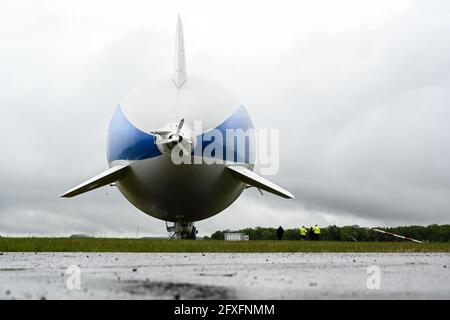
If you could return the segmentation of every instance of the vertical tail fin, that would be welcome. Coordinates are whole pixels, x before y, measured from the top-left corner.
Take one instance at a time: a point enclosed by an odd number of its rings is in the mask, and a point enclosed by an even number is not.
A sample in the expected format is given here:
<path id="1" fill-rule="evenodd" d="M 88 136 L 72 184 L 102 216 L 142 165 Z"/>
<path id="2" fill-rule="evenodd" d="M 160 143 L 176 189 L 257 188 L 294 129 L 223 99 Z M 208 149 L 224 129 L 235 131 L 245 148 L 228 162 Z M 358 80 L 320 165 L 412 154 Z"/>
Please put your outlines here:
<path id="1" fill-rule="evenodd" d="M 184 43 L 183 28 L 181 18 L 179 14 L 178 16 L 176 28 L 175 51 L 175 65 L 174 76 L 173 80 L 176 86 L 179 88 L 187 81 L 186 74 Z"/>

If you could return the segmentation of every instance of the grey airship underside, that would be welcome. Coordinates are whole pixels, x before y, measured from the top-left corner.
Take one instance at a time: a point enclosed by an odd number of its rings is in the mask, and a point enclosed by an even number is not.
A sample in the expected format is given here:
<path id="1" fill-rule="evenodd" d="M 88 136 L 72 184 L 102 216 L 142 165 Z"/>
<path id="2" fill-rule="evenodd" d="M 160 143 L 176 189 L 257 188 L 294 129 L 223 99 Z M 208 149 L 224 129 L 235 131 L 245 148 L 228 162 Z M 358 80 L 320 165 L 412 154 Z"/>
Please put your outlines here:
<path id="1" fill-rule="evenodd" d="M 293 198 L 292 194 L 254 172 L 255 160 L 255 134 L 251 118 L 246 109 L 234 95 L 212 80 L 199 76 L 191 75 L 187 78 L 182 24 L 179 16 L 176 31 L 174 76 L 154 76 L 132 92 L 119 104 L 113 115 L 108 129 L 107 154 L 109 169 L 66 192 L 61 197 L 72 197 L 103 186 L 110 185 L 116 186 L 129 202 L 148 215 L 166 221 L 167 229 L 175 238 L 195 238 L 194 222 L 208 218 L 219 213 L 232 204 L 247 187 L 254 187 L 285 198 Z M 236 132 L 243 134 L 243 144 L 236 140 L 241 138 Z M 167 222 L 174 223 L 170 227 Z"/>

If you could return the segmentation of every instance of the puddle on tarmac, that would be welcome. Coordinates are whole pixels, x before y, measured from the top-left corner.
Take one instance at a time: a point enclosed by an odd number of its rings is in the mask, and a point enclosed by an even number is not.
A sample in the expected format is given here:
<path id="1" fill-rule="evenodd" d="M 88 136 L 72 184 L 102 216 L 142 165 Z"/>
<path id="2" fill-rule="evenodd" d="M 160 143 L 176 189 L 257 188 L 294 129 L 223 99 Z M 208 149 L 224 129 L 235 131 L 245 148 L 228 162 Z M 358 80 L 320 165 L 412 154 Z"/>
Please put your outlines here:
<path id="1" fill-rule="evenodd" d="M 184 299 L 233 299 L 234 297 L 231 290 L 227 288 L 218 286 L 214 286 L 186 283 L 160 282 L 143 281 L 126 281 L 123 290 L 132 295 L 137 295 L 144 298 L 147 297 L 165 299 Z"/>

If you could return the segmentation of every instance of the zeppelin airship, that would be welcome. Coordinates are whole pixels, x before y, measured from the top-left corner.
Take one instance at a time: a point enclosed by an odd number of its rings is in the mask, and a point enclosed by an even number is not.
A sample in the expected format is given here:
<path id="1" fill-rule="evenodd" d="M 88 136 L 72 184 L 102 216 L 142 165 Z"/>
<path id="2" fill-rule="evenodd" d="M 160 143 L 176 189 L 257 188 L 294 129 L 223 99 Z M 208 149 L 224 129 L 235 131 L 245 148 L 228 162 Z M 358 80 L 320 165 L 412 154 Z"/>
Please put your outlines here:
<path id="1" fill-rule="evenodd" d="M 115 109 L 108 130 L 106 151 L 109 169 L 86 181 L 64 193 L 62 197 L 69 198 L 108 185 L 117 187 L 126 199 L 145 214 L 165 221 L 167 230 L 173 238 L 195 238 L 196 230 L 193 223 L 214 216 L 232 204 L 247 188 L 254 187 L 285 198 L 294 198 L 291 193 L 253 171 L 256 161 L 255 131 L 250 115 L 245 107 L 234 94 L 226 89 L 216 81 L 193 73 L 187 76 L 182 21 L 178 15 L 176 28 L 174 70 L 172 75 L 153 76 L 126 96 Z"/>

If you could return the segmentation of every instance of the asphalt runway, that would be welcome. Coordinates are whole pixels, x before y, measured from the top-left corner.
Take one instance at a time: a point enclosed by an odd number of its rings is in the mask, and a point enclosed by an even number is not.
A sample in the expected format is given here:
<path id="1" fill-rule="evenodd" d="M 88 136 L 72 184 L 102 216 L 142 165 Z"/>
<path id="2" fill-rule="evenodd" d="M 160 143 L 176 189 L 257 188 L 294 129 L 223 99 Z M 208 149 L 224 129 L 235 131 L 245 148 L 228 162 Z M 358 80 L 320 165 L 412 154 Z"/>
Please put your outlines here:
<path id="1" fill-rule="evenodd" d="M 239 254 L 217 253 L 14 253 L 0 253 L 0 299 L 414 299 L 450 299 L 450 254 L 446 253 L 262 253 Z"/>

